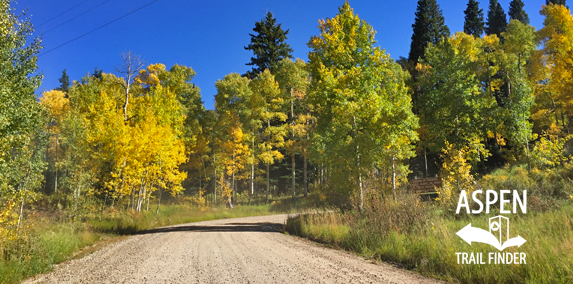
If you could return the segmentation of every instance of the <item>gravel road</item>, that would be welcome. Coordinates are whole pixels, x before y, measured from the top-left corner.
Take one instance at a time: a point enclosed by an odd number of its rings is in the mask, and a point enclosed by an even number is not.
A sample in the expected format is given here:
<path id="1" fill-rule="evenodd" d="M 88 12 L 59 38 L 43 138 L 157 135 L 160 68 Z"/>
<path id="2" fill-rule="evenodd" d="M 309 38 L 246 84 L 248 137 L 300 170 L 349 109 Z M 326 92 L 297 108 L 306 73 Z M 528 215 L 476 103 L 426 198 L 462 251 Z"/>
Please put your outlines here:
<path id="1" fill-rule="evenodd" d="M 288 215 L 267 216 L 216 220 L 179 225 L 147 231 L 110 245 L 81 259 L 73 260 L 57 266 L 53 272 L 29 279 L 23 283 L 440 283 L 435 280 L 422 277 L 411 272 L 402 270 L 386 264 L 376 264 L 347 252 L 326 248 L 306 240 L 279 233 Z"/>

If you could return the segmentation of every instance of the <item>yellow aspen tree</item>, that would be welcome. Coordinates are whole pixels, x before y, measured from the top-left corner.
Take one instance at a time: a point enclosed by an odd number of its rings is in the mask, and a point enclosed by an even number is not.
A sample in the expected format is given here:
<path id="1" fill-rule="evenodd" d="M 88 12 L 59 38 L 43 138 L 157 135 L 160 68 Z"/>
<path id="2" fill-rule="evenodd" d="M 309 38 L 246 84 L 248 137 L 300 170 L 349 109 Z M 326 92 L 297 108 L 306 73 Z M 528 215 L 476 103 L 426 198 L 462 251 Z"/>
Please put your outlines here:
<path id="1" fill-rule="evenodd" d="M 304 196 L 306 197 L 308 193 L 307 182 L 307 165 L 308 151 L 307 151 L 310 126 L 312 125 L 313 118 L 310 114 L 310 109 L 306 97 L 307 90 L 310 83 L 310 78 L 304 61 L 298 59 L 294 62 L 288 58 L 278 63 L 275 77 L 283 93 L 282 97 L 289 98 L 289 103 L 285 104 L 290 108 L 287 112 L 289 116 L 288 136 L 285 145 L 287 152 L 291 157 L 291 186 L 293 199 L 296 199 L 295 154 L 302 154 L 304 161 L 303 183 L 304 189 Z"/>
<path id="2" fill-rule="evenodd" d="M 49 114 L 52 122 L 48 124 L 47 129 L 50 134 L 49 144 L 53 144 L 53 152 L 55 159 L 53 166 L 54 170 L 54 192 L 58 192 L 58 172 L 60 168 L 60 139 L 62 123 L 65 116 L 69 108 L 69 100 L 64 92 L 57 90 L 53 90 L 44 92 L 39 102 L 42 104 Z"/>
<path id="3" fill-rule="evenodd" d="M 268 69 L 261 73 L 255 79 L 250 82 L 250 87 L 254 96 L 260 97 L 262 109 L 261 116 L 263 138 L 259 146 L 260 148 L 259 157 L 260 161 L 266 165 L 266 202 L 269 203 L 270 181 L 270 166 L 276 162 L 282 160 L 284 157 L 280 150 L 285 144 L 285 138 L 288 133 L 288 126 L 285 122 L 289 116 L 284 112 L 284 106 L 287 102 L 284 96 L 285 94 L 280 90 L 279 85 L 275 80 L 275 76 L 271 74 Z"/>
<path id="4" fill-rule="evenodd" d="M 544 100 L 549 104 L 546 108 L 554 115 L 554 123 L 562 128 L 570 126 L 570 119 L 573 114 L 573 25 L 573 17 L 570 10 L 563 5 L 548 4 L 543 6 L 541 13 L 545 17 L 544 22 L 544 27 L 537 33 L 543 46 L 544 59 L 546 68 L 547 82 L 538 96 L 548 96 L 550 100 Z"/>

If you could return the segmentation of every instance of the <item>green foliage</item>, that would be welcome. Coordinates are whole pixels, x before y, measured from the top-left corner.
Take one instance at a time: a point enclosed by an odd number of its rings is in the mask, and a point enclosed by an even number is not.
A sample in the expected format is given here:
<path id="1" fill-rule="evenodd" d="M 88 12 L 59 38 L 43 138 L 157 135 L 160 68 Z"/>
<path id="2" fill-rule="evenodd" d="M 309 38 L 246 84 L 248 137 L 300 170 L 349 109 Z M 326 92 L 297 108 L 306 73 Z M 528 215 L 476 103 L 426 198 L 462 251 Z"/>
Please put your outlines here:
<path id="1" fill-rule="evenodd" d="M 565 154 L 564 147 L 567 142 L 573 137 L 569 136 L 559 139 L 556 137 L 551 137 L 547 135 L 544 135 L 536 142 L 530 158 L 531 162 L 531 166 L 541 169 L 554 168 L 561 165 L 565 162 L 569 160 L 569 157 Z"/>
<path id="2" fill-rule="evenodd" d="M 506 15 L 503 9 L 497 0 L 490 0 L 488 14 L 486 22 L 486 29 L 485 31 L 487 35 L 496 35 L 500 37 L 502 32 L 504 32 L 506 27 L 508 23 L 507 22 Z"/>
<path id="3" fill-rule="evenodd" d="M 335 17 L 319 23 L 320 35 L 312 37 L 308 45 L 311 49 L 308 65 L 312 79 L 309 96 L 314 116 L 318 118 L 314 142 L 318 160 L 332 167 L 331 177 L 338 179 L 333 182 L 348 197 L 357 188 L 362 197 L 361 175 L 376 166 L 391 161 L 391 157 L 401 160 L 413 155 L 411 143 L 417 140 L 415 130 L 418 125 L 418 120 L 411 111 L 411 102 L 404 83 L 405 72 L 379 47 L 375 47 L 374 30 L 367 22 L 356 16 L 346 1 Z M 347 176 L 352 171 L 352 178 Z"/>
<path id="4" fill-rule="evenodd" d="M 424 51 L 428 43 L 436 44 L 444 38 L 450 37 L 450 30 L 445 24 L 445 20 L 442 14 L 442 11 L 436 1 L 437 0 L 419 0 L 417 6 L 415 20 L 414 24 L 412 25 L 413 29 L 413 34 L 411 38 L 410 50 L 408 60 L 412 62 L 417 63 L 420 58 L 424 58 L 425 53 Z"/>
<path id="5" fill-rule="evenodd" d="M 469 195 L 471 195 L 475 189 L 475 180 L 470 171 L 471 169 L 471 164 L 469 164 L 467 158 L 472 156 L 470 148 L 466 146 L 460 149 L 456 149 L 450 144 L 446 142 L 445 148 L 442 151 L 442 156 L 443 162 L 440 176 L 442 180 L 442 187 L 436 189 L 438 196 L 437 200 L 443 207 L 446 212 L 453 213 L 457 205 L 461 191 L 464 190 Z"/>
<path id="6" fill-rule="evenodd" d="M 464 32 L 467 34 L 472 35 L 476 37 L 480 37 L 484 31 L 485 25 L 483 15 L 483 9 L 479 9 L 479 3 L 475 0 L 469 0 L 468 5 L 467 3 L 467 8 L 464 12 L 465 16 L 464 21 Z"/>
<path id="7" fill-rule="evenodd" d="M 36 74 L 37 64 L 37 56 L 41 47 L 41 38 L 32 38 L 33 29 L 29 20 L 12 13 L 11 1 L 3 0 L 0 3 L 0 52 L 0 105 L 0 239 L 3 235 L 4 228 L 15 229 L 13 220 L 17 219 L 20 226 L 22 219 L 22 215 L 17 216 L 15 204 L 21 205 L 28 199 L 34 196 L 33 192 L 41 187 L 43 179 L 42 173 L 45 167 L 42 148 L 45 144 L 46 138 L 42 128 L 45 122 L 45 114 L 41 106 L 37 101 L 34 93 L 41 83 L 42 75 Z"/>
<path id="8" fill-rule="evenodd" d="M 284 31 L 281 26 L 281 24 L 277 24 L 276 19 L 271 12 L 267 12 L 265 19 L 255 23 L 255 28 L 252 30 L 257 34 L 250 34 L 251 42 L 244 50 L 252 50 L 255 56 L 251 58 L 251 62 L 246 64 L 254 67 L 244 75 L 252 79 L 260 73 L 267 69 L 274 73 L 278 63 L 283 59 L 292 58 L 292 48 L 284 41 L 286 41 L 289 30 Z"/>
<path id="9" fill-rule="evenodd" d="M 481 148 L 481 142 L 484 136 L 482 132 L 491 116 L 490 110 L 495 103 L 493 96 L 484 96 L 480 79 L 476 71 L 484 68 L 482 41 L 464 33 L 456 33 L 455 35 L 435 45 L 429 45 L 426 51 L 426 57 L 418 67 L 420 74 L 420 84 L 424 95 L 419 99 L 419 107 L 423 128 L 427 129 L 428 135 L 424 142 L 432 150 L 444 149 L 445 140 L 459 148 L 465 145 L 475 149 Z M 472 159 L 475 161 L 479 160 L 479 156 Z"/>

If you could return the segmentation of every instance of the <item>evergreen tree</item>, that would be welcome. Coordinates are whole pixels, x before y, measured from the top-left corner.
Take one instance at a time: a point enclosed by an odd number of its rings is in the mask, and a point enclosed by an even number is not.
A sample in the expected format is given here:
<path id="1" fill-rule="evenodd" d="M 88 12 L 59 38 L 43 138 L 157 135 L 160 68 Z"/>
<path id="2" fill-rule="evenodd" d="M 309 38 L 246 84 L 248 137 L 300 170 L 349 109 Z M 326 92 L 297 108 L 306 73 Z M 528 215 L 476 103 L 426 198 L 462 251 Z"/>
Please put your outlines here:
<path id="1" fill-rule="evenodd" d="M 526 12 L 523 10 L 524 4 L 522 0 L 513 0 L 510 2 L 510 6 L 508 14 L 510 18 L 510 19 L 514 19 L 519 21 L 524 24 L 529 24 L 530 22 L 529 18 Z"/>
<path id="2" fill-rule="evenodd" d="M 274 18 L 272 13 L 267 12 L 265 19 L 255 23 L 255 28 L 252 30 L 257 34 L 249 34 L 251 37 L 251 43 L 244 49 L 253 51 L 254 55 L 251 59 L 251 62 L 246 64 L 254 67 L 244 75 L 251 79 L 255 78 L 260 73 L 262 73 L 266 68 L 273 72 L 277 64 L 282 60 L 288 58 L 293 58 L 292 55 L 293 49 L 285 42 L 289 30 L 284 31 L 281 27 L 281 24 L 276 24 L 276 18 Z"/>
<path id="3" fill-rule="evenodd" d="M 102 69 L 98 69 L 96 65 L 94 72 L 91 76 L 97 79 L 101 80 L 102 78 Z"/>
<path id="4" fill-rule="evenodd" d="M 67 73 L 65 68 L 62 73 L 62 75 L 59 81 L 61 83 L 60 87 L 59 87 L 55 89 L 63 92 L 67 94 L 70 86 L 69 75 L 68 77 Z"/>
<path id="5" fill-rule="evenodd" d="M 437 0 L 419 0 L 416 13 L 415 23 L 412 25 L 413 31 L 409 55 L 409 60 L 417 63 L 420 57 L 424 57 L 424 50 L 429 42 L 438 43 L 443 38 L 449 37 L 450 33 L 449 29 L 445 24 L 445 20 L 442 14 L 442 11 L 436 1 Z"/>
<path id="6" fill-rule="evenodd" d="M 546 5 L 552 4 L 561 5 L 565 6 L 566 4 L 566 0 L 546 0 Z"/>
<path id="7" fill-rule="evenodd" d="M 475 0 L 469 0 L 468 5 L 467 3 L 467 8 L 464 12 L 465 16 L 464 27 L 464 32 L 467 34 L 472 35 L 476 37 L 480 37 L 484 30 L 485 25 L 484 22 L 483 9 L 479 9 L 479 3 Z"/>
<path id="8" fill-rule="evenodd" d="M 507 21 L 505 13 L 503 9 L 497 0 L 490 0 L 488 15 L 487 21 L 486 34 L 489 35 L 495 34 L 501 38 L 501 33 L 504 32 L 507 25 Z"/>

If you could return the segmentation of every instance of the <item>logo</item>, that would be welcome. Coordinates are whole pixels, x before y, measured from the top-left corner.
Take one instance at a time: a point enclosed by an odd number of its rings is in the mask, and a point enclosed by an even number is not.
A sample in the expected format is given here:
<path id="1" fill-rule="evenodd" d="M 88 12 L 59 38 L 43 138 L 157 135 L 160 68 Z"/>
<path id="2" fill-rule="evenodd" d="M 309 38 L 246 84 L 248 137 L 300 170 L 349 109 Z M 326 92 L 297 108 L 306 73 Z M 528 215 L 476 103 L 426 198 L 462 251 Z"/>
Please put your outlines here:
<path id="1" fill-rule="evenodd" d="M 509 239 L 509 218 L 499 215 L 489 219 L 489 232 L 480 228 L 472 227 L 471 223 L 456 233 L 456 234 L 470 245 L 474 242 L 484 243 L 492 246 L 501 251 L 509 247 L 515 246 L 519 247 L 527 241 L 520 236 Z"/>
<path id="2" fill-rule="evenodd" d="M 520 247 L 527 241 L 519 235 L 515 237 L 510 237 L 510 231 L 509 218 L 501 215 L 489 218 L 489 230 L 485 230 L 477 227 L 472 227 L 471 223 L 459 230 L 456 234 L 471 246 L 474 243 L 481 243 L 488 244 L 500 252 L 489 252 L 486 263 L 483 253 L 479 252 L 456 252 L 458 264 L 526 264 L 526 254 L 522 252 L 506 253 L 501 252 L 510 247 Z M 462 189 L 456 212 L 458 215 L 464 208 L 467 214 L 480 214 L 485 209 L 486 214 L 490 212 L 490 206 L 498 202 L 498 193 L 492 189 L 485 192 L 485 206 L 478 196 L 483 191 L 479 190 L 474 191 L 472 195 L 473 200 L 479 207 L 480 209 L 470 210 L 467 193 Z M 522 198 L 515 189 L 513 192 L 513 214 L 516 214 L 518 205 L 524 215 L 526 213 L 527 197 L 527 193 L 524 189 Z M 508 190 L 501 190 L 499 196 L 499 209 L 501 214 L 508 214 L 512 212 L 505 209 L 505 205 L 511 203 L 512 199 L 506 199 L 506 195 L 510 195 L 512 192 Z"/>

